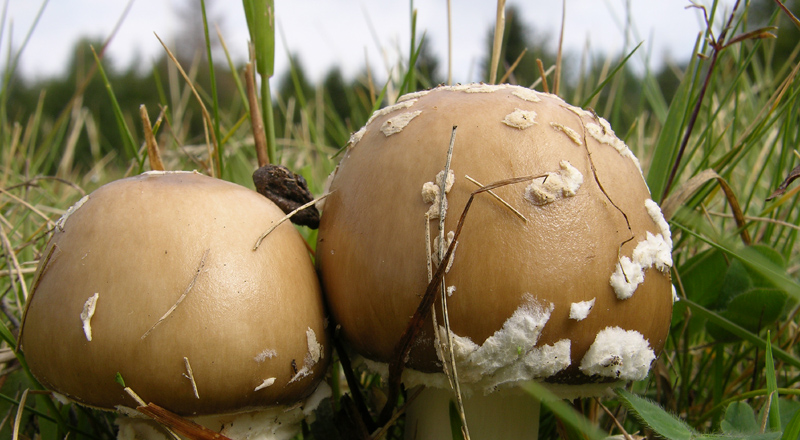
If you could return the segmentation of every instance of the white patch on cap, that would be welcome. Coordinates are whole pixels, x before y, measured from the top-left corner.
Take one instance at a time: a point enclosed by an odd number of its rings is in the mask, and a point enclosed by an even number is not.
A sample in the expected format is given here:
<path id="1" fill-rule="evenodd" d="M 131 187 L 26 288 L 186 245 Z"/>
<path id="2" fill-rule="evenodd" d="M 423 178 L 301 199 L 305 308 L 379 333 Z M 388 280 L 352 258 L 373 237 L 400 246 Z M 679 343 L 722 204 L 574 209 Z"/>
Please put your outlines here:
<path id="1" fill-rule="evenodd" d="M 529 102 L 540 102 L 541 100 L 537 91 L 522 87 L 519 87 L 512 91 L 512 95 Z"/>
<path id="2" fill-rule="evenodd" d="M 661 272 L 667 272 L 672 265 L 671 248 L 660 234 L 654 235 L 648 231 L 646 235 L 646 239 L 639 242 L 634 250 L 631 258 L 622 256 L 616 266 L 615 272 L 611 275 L 610 283 L 619 299 L 626 299 L 631 297 L 636 289 L 644 281 L 645 269 L 655 266 Z"/>
<path id="3" fill-rule="evenodd" d="M 366 125 L 370 125 L 375 119 L 389 114 L 393 112 L 411 107 L 416 101 L 416 99 L 411 99 L 396 103 L 395 104 L 376 111 L 372 114 L 368 121 Z"/>
<path id="4" fill-rule="evenodd" d="M 677 293 L 676 289 L 674 285 L 671 285 L 673 303 L 680 301 L 680 298 Z"/>
<path id="5" fill-rule="evenodd" d="M 272 377 L 265 379 L 261 384 L 254 388 L 254 391 L 258 391 L 266 388 L 272 385 L 273 385 L 276 380 L 276 378 L 275 377 Z"/>
<path id="6" fill-rule="evenodd" d="M 488 392 L 502 384 L 524 380 L 542 379 L 550 376 L 570 366 L 570 340 L 562 340 L 553 345 L 535 347 L 542 330 L 549 319 L 554 307 L 552 303 L 546 306 L 541 305 L 529 294 L 525 294 L 525 301 L 501 327 L 480 346 L 476 344 L 469 338 L 453 334 L 453 351 L 458 367 L 459 380 L 469 384 L 476 384 Z M 441 339 L 446 340 L 447 334 L 445 328 L 440 326 L 439 330 Z"/>
<path id="7" fill-rule="evenodd" d="M 588 376 L 596 375 L 629 381 L 636 380 L 641 380 L 645 378 L 655 357 L 655 355 L 648 342 L 641 333 L 633 330 L 624 330 L 618 327 L 607 327 L 598 333 L 595 340 L 581 362 L 579 369 Z"/>
<path id="8" fill-rule="evenodd" d="M 648 198 L 644 203 L 647 211 L 651 218 L 658 227 L 661 234 L 668 245 L 672 248 L 671 232 L 668 223 L 664 217 L 659 205 L 654 201 Z"/>
<path id="9" fill-rule="evenodd" d="M 589 314 L 595 303 L 596 297 L 588 301 L 584 301 L 573 303 L 571 304 L 569 318 L 578 321 L 585 319 Z"/>
<path id="10" fill-rule="evenodd" d="M 324 356 L 323 346 L 318 342 L 314 331 L 309 327 L 306 332 L 308 351 L 304 359 L 304 364 L 291 379 L 288 383 L 290 384 L 303 378 L 311 374 L 313 366 Z"/>
<path id="11" fill-rule="evenodd" d="M 381 132 L 387 137 L 400 132 L 417 116 L 422 113 L 421 109 L 416 111 L 403 113 L 387 120 L 381 125 Z"/>
<path id="12" fill-rule="evenodd" d="M 441 171 L 437 174 L 434 182 L 427 182 L 423 184 L 422 193 L 423 202 L 432 204 L 427 213 L 429 219 L 439 218 L 439 210 L 441 202 L 440 188 L 445 171 Z M 445 193 L 449 193 L 454 183 L 455 177 L 453 170 L 449 170 L 445 185 Z M 445 198 L 445 209 L 447 205 L 447 201 Z"/>
<path id="13" fill-rule="evenodd" d="M 434 264 L 438 266 L 440 263 L 439 257 L 441 251 L 442 256 L 453 242 L 455 235 L 454 231 L 449 231 L 446 236 L 444 249 L 440 251 L 440 237 L 438 236 L 435 237 L 433 242 L 431 259 Z M 456 242 L 447 267 L 445 271 L 446 273 L 449 272 L 454 260 L 455 251 L 458 245 L 458 242 Z"/>
<path id="14" fill-rule="evenodd" d="M 405 94 L 398 98 L 397 103 L 400 103 L 411 100 L 416 100 L 426 95 L 431 91 L 429 90 L 421 90 L 423 91 L 419 91 Z"/>
<path id="15" fill-rule="evenodd" d="M 96 308 L 97 301 L 99 297 L 99 293 L 95 293 L 95 294 L 88 298 L 84 304 L 82 312 L 80 314 L 80 318 L 82 322 L 83 330 L 87 341 L 92 341 L 92 335 L 91 320 L 95 312 Z"/>
<path id="16" fill-rule="evenodd" d="M 593 115 L 600 124 L 590 123 L 585 124 L 588 133 L 600 143 L 609 145 L 615 148 L 623 157 L 628 158 L 633 161 L 641 175 L 642 171 L 639 161 L 624 142 L 617 137 L 607 121 L 601 117 Z"/>
<path id="17" fill-rule="evenodd" d="M 448 297 L 451 297 L 454 293 L 456 290 L 456 286 L 454 285 L 447 287 L 446 292 Z"/>
<path id="18" fill-rule="evenodd" d="M 508 126 L 522 130 L 536 124 L 535 117 L 536 119 L 536 112 L 531 110 L 524 110 L 517 108 L 511 113 L 506 115 L 502 122 Z"/>
<path id="19" fill-rule="evenodd" d="M 632 296 L 639 284 L 644 283 L 645 270 L 653 266 L 660 271 L 666 273 L 672 266 L 672 242 L 669 227 L 658 206 L 654 201 L 649 199 L 645 201 L 646 210 L 660 230 L 660 234 L 653 234 L 647 230 L 646 238 L 637 244 L 630 258 L 626 256 L 621 257 L 610 279 L 610 283 L 619 299 L 626 299 Z"/>
<path id="20" fill-rule="evenodd" d="M 525 197 L 534 204 L 540 206 L 548 204 L 565 197 L 570 197 L 575 195 L 583 182 L 583 175 L 566 160 L 562 160 L 559 165 L 561 170 L 557 172 L 548 172 L 547 177 L 542 180 L 536 179 L 526 188 Z"/>
<path id="21" fill-rule="evenodd" d="M 588 111 L 576 106 L 570 105 L 566 105 L 565 108 L 574 113 L 580 117 L 585 117 L 594 118 L 594 114 Z"/>
<path id="22" fill-rule="evenodd" d="M 66 222 L 70 216 L 80 208 L 89 199 L 89 195 L 84 196 L 69 208 L 59 219 L 55 224 L 56 229 L 63 231 L 65 226 Z"/>
<path id="23" fill-rule="evenodd" d="M 267 349 L 264 350 L 255 356 L 254 359 L 257 363 L 261 363 L 268 359 L 271 359 L 277 356 L 277 352 L 273 349 Z"/>
<path id="24" fill-rule="evenodd" d="M 354 147 L 361 139 L 365 133 L 366 131 L 366 127 L 367 126 L 363 127 L 359 130 L 351 135 L 348 142 L 346 146 L 348 150 Z"/>
<path id="25" fill-rule="evenodd" d="M 550 126 L 556 130 L 561 132 L 568 136 L 577 146 L 583 146 L 583 141 L 582 143 L 581 137 L 578 133 L 569 127 L 555 122 L 550 122 Z"/>

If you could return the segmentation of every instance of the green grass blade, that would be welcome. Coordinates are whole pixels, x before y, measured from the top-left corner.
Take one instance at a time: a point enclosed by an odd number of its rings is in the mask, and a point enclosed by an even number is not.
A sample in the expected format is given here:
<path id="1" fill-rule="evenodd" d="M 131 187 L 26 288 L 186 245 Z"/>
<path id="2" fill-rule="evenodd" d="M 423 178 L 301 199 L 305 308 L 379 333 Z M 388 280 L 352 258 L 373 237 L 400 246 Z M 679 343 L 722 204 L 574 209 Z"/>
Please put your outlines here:
<path id="1" fill-rule="evenodd" d="M 691 109 L 690 102 L 695 77 L 692 73 L 696 68 L 696 62 L 693 58 L 670 104 L 663 127 L 658 137 L 646 180 L 651 192 L 654 201 L 661 202 L 671 168 L 679 147 L 685 121 Z M 695 53 L 700 43 L 699 37 L 695 46 Z"/>
<path id="2" fill-rule="evenodd" d="M 631 52 L 627 54 L 607 76 L 581 104 L 581 107 L 587 107 L 594 97 L 601 92 L 606 85 L 615 77 L 616 73 L 622 69 L 630 58 L 644 42 L 640 42 Z"/>
<path id="3" fill-rule="evenodd" d="M 765 375 L 766 377 L 767 389 L 771 396 L 769 410 L 769 420 L 770 430 L 775 431 L 780 431 L 781 429 L 779 398 L 774 361 L 772 354 L 772 347 L 770 333 L 768 330 L 766 341 L 766 350 L 765 355 L 766 371 Z"/>
<path id="4" fill-rule="evenodd" d="M 212 97 L 212 104 L 213 128 L 216 140 L 221 140 L 219 106 L 214 66 L 211 48 L 211 43 L 209 34 L 205 0 L 201 0 L 201 7 L 203 22 L 204 35 L 207 55 L 210 80 L 210 85 Z M 222 176 L 224 171 L 223 152 L 223 143 L 219 141 L 216 150 L 216 163 L 218 168 L 217 175 Z"/>
<path id="5" fill-rule="evenodd" d="M 243 3 L 251 40 L 255 49 L 257 72 L 263 77 L 272 77 L 274 73 L 275 31 L 274 21 L 275 19 L 274 0 L 243 0 Z"/>
<path id="6" fill-rule="evenodd" d="M 584 434 L 586 439 L 593 440 L 601 440 L 607 437 L 606 434 L 599 429 L 567 403 L 560 399 L 540 384 L 533 382 L 527 382 L 520 386 L 525 391 L 541 402 L 541 405 L 546 406 L 552 412 L 565 424 Z"/>
<path id="7" fill-rule="evenodd" d="M 112 107 L 119 130 L 122 135 L 123 144 L 129 155 L 136 160 L 138 167 L 138 174 L 144 171 L 144 158 L 139 154 L 139 150 L 125 119 L 115 94 L 100 60 L 93 46 L 91 49 L 100 74 L 104 84 L 112 103 Z"/>

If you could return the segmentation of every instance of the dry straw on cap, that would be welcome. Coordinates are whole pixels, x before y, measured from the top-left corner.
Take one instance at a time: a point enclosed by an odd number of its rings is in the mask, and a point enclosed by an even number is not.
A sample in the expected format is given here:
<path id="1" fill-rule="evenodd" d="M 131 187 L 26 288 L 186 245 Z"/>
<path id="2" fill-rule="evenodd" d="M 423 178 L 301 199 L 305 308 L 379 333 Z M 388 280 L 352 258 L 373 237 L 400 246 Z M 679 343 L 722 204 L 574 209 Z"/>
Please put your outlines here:
<path id="1" fill-rule="evenodd" d="M 520 176 L 539 176 L 526 182 L 497 188 L 494 193 L 514 210 L 487 194 L 478 195 L 468 213 L 445 278 L 449 315 L 459 380 L 468 395 L 480 396 L 530 380 L 543 382 L 564 395 L 588 395 L 607 388 L 609 383 L 643 379 L 664 344 L 670 322 L 673 298 L 670 276 L 672 246 L 669 229 L 656 203 L 652 202 L 637 159 L 604 119 L 553 96 L 516 86 L 474 84 L 442 87 L 401 97 L 397 104 L 375 113 L 366 126 L 354 135 L 330 185 L 331 194 L 324 206 L 317 248 L 318 264 L 332 314 L 350 345 L 373 365 L 392 361 L 396 345 L 428 284 L 427 255 L 432 252 L 434 265 L 440 246 L 437 234 L 441 183 L 452 126 L 458 127 L 446 190 L 447 205 L 445 230 L 451 238 L 469 195 L 479 187 L 473 181 L 486 184 Z M 404 376 L 406 386 L 423 385 L 450 389 L 434 344 L 434 329 L 429 321 L 411 351 Z M 433 238 L 426 244 L 426 222 L 430 222 Z M 449 336 L 439 329 L 442 344 Z"/>
<path id="2" fill-rule="evenodd" d="M 285 215 L 272 202 L 244 187 L 190 172 L 152 172 L 106 184 L 72 207 L 58 223 L 40 265 L 37 283 L 25 313 L 21 345 L 33 374 L 46 387 L 84 405 L 107 409 L 138 406 L 115 379 L 118 375 L 146 402 L 151 402 L 183 416 L 220 415 L 277 406 L 281 409 L 261 418 L 272 419 L 311 394 L 323 378 L 330 357 L 320 290 L 304 241 L 290 224 L 280 226 L 253 252 L 253 244 L 265 228 Z M 233 421 L 232 417 L 214 419 L 214 428 Z M 236 436 L 234 427 L 226 427 L 228 435 Z M 293 417 L 301 419 L 303 407 Z"/>

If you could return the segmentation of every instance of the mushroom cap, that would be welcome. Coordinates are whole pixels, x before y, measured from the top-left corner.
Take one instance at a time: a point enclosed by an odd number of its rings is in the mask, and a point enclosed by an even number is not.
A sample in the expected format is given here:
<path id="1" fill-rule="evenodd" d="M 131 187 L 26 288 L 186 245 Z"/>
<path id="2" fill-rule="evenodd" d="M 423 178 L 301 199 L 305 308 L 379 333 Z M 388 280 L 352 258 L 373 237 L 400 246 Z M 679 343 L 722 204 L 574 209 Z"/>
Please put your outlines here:
<path id="1" fill-rule="evenodd" d="M 40 264 L 37 284 L 28 302 L 20 343 L 32 373 L 46 387 L 85 405 L 113 410 L 116 406 L 138 406 L 115 380 L 117 373 L 139 397 L 182 415 L 221 414 L 295 402 L 311 393 L 324 375 L 330 357 L 319 283 L 302 237 L 288 221 L 272 232 L 254 252 L 254 244 L 262 233 L 285 214 L 271 202 L 255 192 L 235 184 L 194 173 L 147 173 L 104 185 L 70 209 L 58 223 Z"/>
<path id="2" fill-rule="evenodd" d="M 454 231 L 471 192 L 479 188 L 464 176 L 485 184 L 522 176 L 547 176 L 493 190 L 528 219 L 524 221 L 487 193 L 477 195 L 465 219 L 445 282 L 449 290 L 448 307 L 459 376 L 464 382 L 482 382 L 488 389 L 501 384 L 531 379 L 570 384 L 644 378 L 655 356 L 663 349 L 670 322 L 673 298 L 669 273 L 671 245 L 668 226 L 650 195 L 635 157 L 601 117 L 563 102 L 559 97 L 516 86 L 469 85 L 445 86 L 404 96 L 393 106 L 376 112 L 364 128 L 354 135 L 330 185 L 318 235 L 317 262 L 331 314 L 354 349 L 368 359 L 387 363 L 427 287 L 425 215 L 438 202 L 435 176 L 443 170 L 453 126 L 457 127 L 451 166 L 454 182 L 447 196 L 446 231 Z M 412 350 L 406 366 L 422 372 L 441 372 L 441 363 L 433 347 L 433 327 L 428 323 Z M 431 247 L 436 253 L 438 221 L 430 219 Z"/>

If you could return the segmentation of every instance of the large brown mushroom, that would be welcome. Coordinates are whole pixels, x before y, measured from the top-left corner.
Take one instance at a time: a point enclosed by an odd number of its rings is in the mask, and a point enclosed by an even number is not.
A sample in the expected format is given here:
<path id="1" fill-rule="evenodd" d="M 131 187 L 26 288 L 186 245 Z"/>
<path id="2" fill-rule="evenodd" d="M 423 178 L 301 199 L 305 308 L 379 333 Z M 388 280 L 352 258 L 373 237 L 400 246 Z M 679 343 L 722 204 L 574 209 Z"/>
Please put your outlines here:
<path id="1" fill-rule="evenodd" d="M 143 400 L 196 420 L 235 439 L 258 433 L 269 438 L 292 438 L 306 409 L 301 405 L 323 379 L 330 356 L 320 288 L 303 239 L 288 221 L 276 229 L 254 250 L 258 237 L 285 214 L 269 200 L 244 187 L 191 172 L 152 172 L 106 184 L 77 203 L 58 221 L 39 268 L 38 279 L 25 314 L 20 344 L 33 374 L 45 387 L 84 405 L 110 410 L 139 405 L 115 379 L 118 375 Z M 157 431 L 153 426 L 120 417 L 120 439 Z"/>
<path id="2" fill-rule="evenodd" d="M 354 135 L 331 182 L 322 217 L 317 248 L 318 265 L 332 314 L 349 345 L 374 365 L 393 361 L 396 346 L 428 285 L 427 260 L 437 263 L 440 190 L 452 127 L 458 127 L 447 181 L 445 235 L 451 237 L 471 193 L 481 185 L 522 176 L 538 176 L 528 181 L 498 188 L 492 191 L 514 211 L 486 192 L 477 196 L 468 213 L 445 278 L 451 335 L 438 328 L 439 339 L 429 321 L 411 350 L 403 378 L 407 387 L 418 385 L 450 389 L 442 370 L 448 351 L 435 349 L 435 339 L 445 346 L 450 335 L 460 383 L 466 395 L 467 421 L 485 418 L 491 425 L 470 424 L 473 438 L 531 438 L 531 426 L 505 420 L 520 412 L 519 418 L 538 419 L 538 404 L 524 395 L 509 399 L 492 393 L 499 390 L 513 395 L 518 383 L 539 380 L 565 396 L 591 395 L 616 383 L 645 379 L 652 363 L 664 346 L 674 302 L 669 272 L 672 262 L 670 232 L 657 204 L 651 200 L 638 161 L 604 119 L 553 96 L 517 86 L 472 84 L 442 87 L 401 97 L 396 104 L 375 113 L 365 127 Z M 436 438 L 435 426 L 447 434 L 448 393 L 439 408 L 422 407 L 436 391 L 425 391 L 409 409 L 406 430 L 421 439 Z M 434 411 L 445 415 L 444 420 L 428 421 Z M 426 244 L 426 222 L 433 238 Z M 511 409 L 497 403 L 513 401 Z M 480 403 L 485 397 L 495 403 Z"/>

